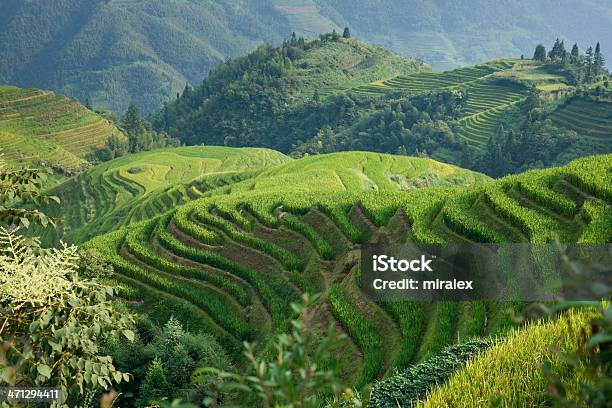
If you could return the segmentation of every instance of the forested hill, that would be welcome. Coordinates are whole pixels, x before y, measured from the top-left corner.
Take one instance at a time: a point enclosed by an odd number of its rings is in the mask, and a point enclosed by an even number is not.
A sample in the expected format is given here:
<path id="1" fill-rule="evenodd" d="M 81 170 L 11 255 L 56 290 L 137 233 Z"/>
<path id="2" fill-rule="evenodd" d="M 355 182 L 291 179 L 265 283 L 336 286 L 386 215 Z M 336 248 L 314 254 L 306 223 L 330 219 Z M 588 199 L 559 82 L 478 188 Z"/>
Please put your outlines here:
<path id="1" fill-rule="evenodd" d="M 166 104 L 159 112 L 152 116 L 153 126 L 178 137 L 187 144 L 206 144 L 236 146 L 264 146 L 287 152 L 298 142 L 311 139 L 322 126 L 330 122 L 350 122 L 357 117 L 355 102 L 345 96 L 343 92 L 372 82 L 430 69 L 420 61 L 401 58 L 381 48 L 350 38 L 350 33 L 334 33 L 321 34 L 313 40 L 294 37 L 275 48 L 263 45 L 249 55 L 225 62 L 216 69 L 197 88 L 186 87 L 177 99 Z M 334 105 L 327 109 L 319 109 L 319 105 L 325 102 Z"/>
<path id="2" fill-rule="evenodd" d="M 137 104 L 146 113 L 157 110 L 167 98 L 183 88 L 186 82 L 199 83 L 209 71 L 227 57 L 233 57 L 252 50 L 265 41 L 277 46 L 293 31 L 306 37 L 349 26 L 355 36 L 403 55 L 422 59 L 438 70 L 464 65 L 471 65 L 498 57 L 517 56 L 530 51 L 538 42 L 552 42 L 557 36 L 584 44 L 600 41 L 605 44 L 612 44 L 612 35 L 609 29 L 612 19 L 609 3 L 586 0 L 522 0 L 501 2 L 488 0 L 214 0 L 1 0 L 0 9 L 0 84 L 49 89 L 85 102 L 88 98 L 95 108 L 108 108 L 122 115 L 131 102 Z"/>
<path id="3" fill-rule="evenodd" d="M 282 16 L 270 7 L 254 2 L 199 0 L 195 1 L 177 0 L 38 0 L 25 2 L 21 0 L 1 0 L 0 8 L 0 83 L 48 89 L 85 101 L 89 99 L 96 108 L 105 107 L 122 114 L 132 102 L 148 112 L 158 109 L 169 96 L 182 89 L 187 81 L 195 83 L 201 81 L 208 71 L 229 56 L 241 54 L 251 50 L 264 41 L 280 42 L 290 31 Z"/>

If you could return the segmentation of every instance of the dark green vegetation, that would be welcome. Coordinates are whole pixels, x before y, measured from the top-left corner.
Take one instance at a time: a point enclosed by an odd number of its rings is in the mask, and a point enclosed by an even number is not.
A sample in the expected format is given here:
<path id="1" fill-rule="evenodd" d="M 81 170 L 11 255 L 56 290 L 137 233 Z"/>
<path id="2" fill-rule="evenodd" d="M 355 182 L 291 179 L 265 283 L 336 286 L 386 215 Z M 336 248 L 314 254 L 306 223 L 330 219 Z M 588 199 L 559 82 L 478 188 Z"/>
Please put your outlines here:
<path id="1" fill-rule="evenodd" d="M 281 38 L 274 29 L 283 19 L 269 7 L 242 4 L 238 8 L 233 0 L 220 2 L 205 0 L 168 2 L 164 0 L 68 0 L 23 2 L 19 0 L 6 0 L 0 6 L 0 53 L 3 57 L 0 61 L 0 83 L 13 83 L 52 89 L 79 99 L 84 102 L 89 99 L 94 106 L 108 108 L 121 115 L 133 101 L 147 112 L 155 110 L 169 97 L 184 87 L 185 83 L 200 81 L 208 71 L 227 56 L 239 54 L 254 48 L 264 40 L 277 41 Z M 291 31 L 286 28 L 280 28 L 284 34 Z"/>
<path id="2" fill-rule="evenodd" d="M 607 70 L 591 76 L 592 84 L 578 79 L 594 68 L 586 62 L 590 59 L 576 49 L 574 54 L 564 53 L 559 42 L 554 53 L 544 62 L 520 59 L 498 59 L 485 64 L 443 72 L 422 70 L 347 88 L 347 74 L 339 64 L 351 58 L 338 57 L 353 46 L 365 47 L 360 43 L 331 33 L 309 42 L 295 37 L 278 48 L 262 47 L 250 55 L 222 64 L 198 87 L 185 89 L 182 95 L 151 117 L 154 128 L 164 131 L 188 144 L 210 144 L 232 146 L 257 146 L 273 148 L 296 157 L 340 151 L 362 150 L 430 157 L 459 165 L 497 177 L 530 169 L 565 164 L 578 157 L 611 152 L 604 129 L 597 141 L 552 118 L 564 115 L 554 111 L 571 99 L 606 98 Z M 595 119 L 599 128 L 612 125 L 612 119 L 603 113 Z M 336 56 L 331 62 L 310 70 L 313 60 L 324 61 L 321 55 Z M 358 64 L 357 76 L 367 77 L 371 69 Z M 389 55 L 376 65 L 382 69 L 389 66 Z M 405 62 L 407 69 L 414 67 L 413 63 Z M 328 80 L 337 85 L 330 88 Z"/>
<path id="3" fill-rule="evenodd" d="M 606 5 L 585 0 L 492 2 L 485 0 L 472 0 L 449 4 L 444 0 L 356 0 L 261 0 L 254 2 L 199 0 L 195 1 L 133 0 L 70 0 L 38 1 L 4 0 L 0 5 L 0 83 L 52 89 L 85 102 L 89 98 L 94 106 L 108 108 L 121 115 L 133 101 L 147 113 L 157 110 L 165 100 L 181 90 L 186 82 L 199 83 L 211 69 L 227 57 L 233 57 L 253 49 L 263 42 L 278 44 L 293 31 L 307 37 L 335 29 L 339 33 L 348 25 L 353 35 L 406 56 L 419 58 L 439 69 L 474 64 L 498 57 L 528 55 L 541 40 L 551 41 L 557 36 L 574 39 L 583 44 L 599 41 L 612 45 L 609 28 L 612 19 Z"/>
<path id="4" fill-rule="evenodd" d="M 51 92 L 0 86 L 0 149 L 9 165 L 44 164 L 55 168 L 61 173 L 74 172 L 83 168 L 87 162 L 86 158 L 91 152 L 104 145 L 108 138 L 112 136 L 121 141 L 125 140 L 125 136 L 111 122 L 74 101 Z"/>
<path id="5" fill-rule="evenodd" d="M 263 46 L 250 54 L 224 63 L 212 72 L 202 84 L 194 89 L 187 87 L 177 100 L 168 103 L 152 117 L 154 127 L 180 139 L 187 144 L 197 144 L 201 143 L 232 146 L 257 146 L 274 148 L 288 153 L 294 144 L 310 139 L 316 135 L 316 130 L 328 125 L 334 126 L 351 123 L 366 107 L 344 95 L 343 91 L 379 79 L 416 71 L 425 67 L 417 61 L 402 59 L 384 50 L 353 39 L 348 39 L 328 34 L 309 41 L 295 37 L 278 48 Z"/>
<path id="6" fill-rule="evenodd" d="M 527 88 L 519 83 L 501 80 L 496 80 L 496 74 L 502 74 L 513 69 L 515 65 L 522 65 L 518 60 L 498 60 L 487 64 L 445 72 L 429 72 L 397 77 L 392 79 L 357 88 L 356 91 L 367 95 L 384 94 L 396 92 L 404 92 L 410 96 L 415 95 L 448 91 L 461 92 L 462 97 L 465 101 L 457 118 L 457 127 L 455 132 L 459 140 L 464 140 L 471 145 L 482 147 L 495 132 L 507 110 L 528 95 Z"/>
<path id="7" fill-rule="evenodd" d="M 379 408 L 394 408 L 398 406 L 415 406 L 417 402 L 425 399 L 428 392 L 438 385 L 447 381 L 449 377 L 469 360 L 476 358 L 480 352 L 484 351 L 492 345 L 492 341 L 473 339 L 465 343 L 449 346 L 433 357 L 422 363 L 414 365 L 374 385 L 370 398 L 370 405 Z"/>
<path id="8" fill-rule="evenodd" d="M 202 402 L 213 391 L 207 386 L 194 387 L 190 384 L 192 371 L 200 367 L 213 367 L 224 370 L 233 369 L 226 353 L 213 337 L 199 331 L 195 334 L 186 331 L 175 318 L 170 317 L 164 325 L 159 327 L 152 323 L 148 318 L 140 316 L 135 328 L 135 339 L 131 343 L 118 339 L 109 342 L 104 348 L 112 357 L 114 365 L 119 369 L 132 374 L 131 381 L 118 384 L 115 389 L 120 393 L 118 402 L 120 406 L 146 407 L 165 399 L 180 398 L 184 401 Z"/>
<path id="9" fill-rule="evenodd" d="M 302 292 L 324 292 L 317 311 L 322 323 L 331 322 L 349 335 L 338 354 L 346 384 L 362 386 L 384 376 L 390 369 L 426 359 L 458 340 L 498 333 L 510 323 L 503 313 L 505 306 L 494 303 L 439 303 L 435 305 L 406 303 L 373 303 L 359 291 L 358 249 L 361 242 L 391 242 L 405 239 L 423 242 L 477 241 L 482 242 L 549 242 L 557 237 L 564 242 L 611 242 L 610 229 L 612 192 L 609 181 L 612 156 L 596 156 L 577 160 L 564 167 L 525 173 L 489 182 L 474 174 L 430 160 L 362 153 L 342 153 L 301 159 L 264 171 L 260 176 L 211 191 L 211 195 L 180 206 L 161 216 L 92 240 L 86 247 L 95 248 L 115 267 L 115 279 L 123 287 L 122 294 L 128 299 L 142 301 L 140 308 L 166 318 L 174 314 L 188 328 L 206 329 L 222 344 L 237 364 L 241 364 L 240 340 L 256 340 L 258 353 L 265 354 L 272 334 L 288 331 L 289 302 L 298 300 Z M 418 189 L 435 179 L 433 188 Z M 470 185 L 469 189 L 446 184 Z"/>

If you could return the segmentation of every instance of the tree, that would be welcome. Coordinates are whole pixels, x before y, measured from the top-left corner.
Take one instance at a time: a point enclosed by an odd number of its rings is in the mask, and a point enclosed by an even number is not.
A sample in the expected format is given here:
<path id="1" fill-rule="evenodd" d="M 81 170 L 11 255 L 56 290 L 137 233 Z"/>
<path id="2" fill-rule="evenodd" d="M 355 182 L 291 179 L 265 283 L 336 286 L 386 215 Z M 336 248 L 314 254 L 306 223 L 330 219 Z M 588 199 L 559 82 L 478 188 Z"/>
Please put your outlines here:
<path id="1" fill-rule="evenodd" d="M 562 62 L 565 57 L 567 52 L 566 52 L 565 48 L 564 41 L 559 40 L 559 38 L 557 38 L 551 50 L 548 55 L 550 59 L 551 60 L 555 62 Z"/>
<path id="2" fill-rule="evenodd" d="M 164 369 L 160 360 L 156 358 L 149 367 L 140 389 L 140 401 L 138 405 L 144 407 L 153 404 L 158 404 L 171 393 L 172 388 L 166 377 Z"/>
<path id="3" fill-rule="evenodd" d="M 593 74 L 594 78 L 596 78 L 603 74 L 605 71 L 605 59 L 601 51 L 600 43 L 598 42 L 596 46 L 594 55 L 593 60 Z"/>
<path id="4" fill-rule="evenodd" d="M 593 73 L 594 75 L 593 64 L 594 60 L 593 55 L 593 49 L 592 47 L 588 47 L 585 54 L 585 79 L 587 83 L 589 83 L 593 81 Z"/>
<path id="5" fill-rule="evenodd" d="M 533 59 L 539 61 L 543 62 L 546 61 L 546 50 L 543 44 L 538 44 L 535 49 Z"/>
<path id="6" fill-rule="evenodd" d="M 571 54 L 570 60 L 572 64 L 575 64 L 579 62 L 580 58 L 580 54 L 579 49 L 577 43 L 575 43 L 572 48 L 571 52 L 570 56 Z"/>
<path id="7" fill-rule="evenodd" d="M 312 408 L 319 407 L 328 399 L 338 399 L 340 392 L 337 369 L 329 349 L 343 336 L 338 334 L 331 325 L 326 335 L 321 336 L 316 325 L 317 317 L 312 307 L 318 296 L 304 295 L 302 304 L 292 304 L 292 308 L 301 318 L 292 321 L 292 331 L 288 334 L 282 334 L 277 337 L 274 346 L 276 358 L 269 362 L 260 360 L 256 357 L 252 345 L 247 344 L 245 353 L 254 373 L 245 375 L 225 372 L 212 368 L 205 368 L 195 372 L 194 381 L 205 383 L 215 381 L 221 390 L 233 390 L 240 389 L 246 391 L 249 395 L 257 397 L 265 408 L 290 407 Z"/>
<path id="8" fill-rule="evenodd" d="M 337 33 L 335 29 L 333 29 L 332 34 L 331 36 L 333 41 L 338 41 L 340 37 L 338 33 Z"/>
<path id="9" fill-rule="evenodd" d="M 32 204 L 37 205 L 48 204 L 52 202 L 59 203 L 59 198 L 45 194 L 42 190 L 51 172 L 46 169 L 22 169 L 14 170 L 5 168 L 4 162 L 0 161 L 0 223 L 10 226 L 20 226 L 26 228 L 33 224 L 45 227 L 48 225 L 54 225 L 54 220 L 43 213 L 36 209 L 16 208 L 15 205 L 20 204 Z"/>
<path id="10" fill-rule="evenodd" d="M 129 380 L 129 374 L 118 371 L 113 365 L 112 358 L 102 353 L 99 345 L 108 338 L 122 336 L 131 340 L 135 334 L 130 330 L 133 323 L 131 315 L 115 308 L 112 303 L 113 289 L 79 277 L 77 248 L 73 246 L 47 250 L 42 249 L 36 239 L 29 240 L 0 227 L 0 314 L 4 323 L 0 335 L 0 386 L 23 387 L 56 387 L 61 389 L 60 407 L 77 406 L 77 402 L 87 393 L 107 389 L 119 382 Z"/>
<path id="11" fill-rule="evenodd" d="M 343 33 L 343 38 L 351 38 L 351 35 L 349 27 L 345 27 Z"/>

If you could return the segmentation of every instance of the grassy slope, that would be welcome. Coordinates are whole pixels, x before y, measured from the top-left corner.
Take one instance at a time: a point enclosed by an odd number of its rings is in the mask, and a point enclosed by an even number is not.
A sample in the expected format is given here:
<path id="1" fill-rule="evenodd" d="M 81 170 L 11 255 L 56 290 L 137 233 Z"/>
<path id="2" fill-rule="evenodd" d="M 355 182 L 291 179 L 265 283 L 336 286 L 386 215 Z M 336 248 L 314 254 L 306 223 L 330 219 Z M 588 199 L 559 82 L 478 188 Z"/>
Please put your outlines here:
<path id="1" fill-rule="evenodd" d="M 584 329 L 588 322 L 596 316 L 594 312 L 580 311 L 570 311 L 555 322 L 539 322 L 513 332 L 505 339 L 467 364 L 464 368 L 455 373 L 448 382 L 433 390 L 427 398 L 419 407 L 446 407 L 450 408 L 473 407 L 475 401 L 483 405 L 495 400 L 500 407 L 517 407 L 521 406 L 540 407 L 551 406 L 544 391 L 549 383 L 542 369 L 533 369 L 545 363 L 550 363 L 550 370 L 567 378 L 568 373 L 561 355 L 579 355 L 584 352 L 585 342 Z M 521 373 L 520 377 L 510 373 Z"/>
<path id="2" fill-rule="evenodd" d="M 229 184 L 254 175 L 266 167 L 278 165 L 291 160 L 280 153 L 265 149 L 250 148 L 238 149 L 219 147 L 181 147 L 183 148 L 163 149 L 130 155 L 96 166 L 56 187 L 50 192 L 61 198 L 63 204 L 60 208 L 53 206 L 49 209 L 51 214 L 61 215 L 60 226 L 65 238 L 71 241 L 81 242 L 94 236 L 149 217 L 177 205 L 201 196 L 202 191 L 217 185 Z M 50 232 L 48 239 L 53 240 L 55 235 Z"/>
<path id="3" fill-rule="evenodd" d="M 109 136 L 113 134 L 123 137 L 120 131 L 105 119 L 87 109 L 78 103 L 67 98 L 47 91 L 0 86 L 0 148 L 9 164 L 17 165 L 41 162 L 72 171 L 81 168 L 85 162 L 84 158 L 88 153 L 104 144 Z"/>
<path id="4" fill-rule="evenodd" d="M 248 333 L 259 341 L 262 351 L 272 332 L 286 329 L 289 302 L 298 298 L 301 291 L 321 291 L 327 294 L 320 306 L 321 321 L 330 321 L 350 335 L 339 354 L 347 383 L 362 385 L 384 375 L 389 370 L 434 353 L 460 336 L 489 334 L 501 329 L 508 323 L 499 318 L 500 305 L 486 302 L 487 326 L 468 304 L 429 305 L 371 303 L 358 289 L 359 271 L 355 249 L 364 241 L 410 239 L 418 242 L 479 241 L 550 241 L 557 234 L 565 242 L 610 242 L 612 190 L 605 180 L 612 166 L 612 155 L 581 159 L 564 167 L 528 173 L 482 184 L 486 177 L 428 160 L 358 152 L 304 158 L 266 171 L 254 178 L 208 192 L 208 196 L 191 202 L 162 217 L 95 239 L 89 245 L 96 247 L 115 265 L 118 281 L 131 289 L 125 293 L 150 305 L 158 292 L 174 297 L 153 311 L 161 317 L 178 308 L 192 311 L 180 317 L 189 321 L 199 318 L 231 349 Z M 197 294 L 214 287 L 223 299 L 218 303 L 204 302 Z M 228 321 L 223 303 L 238 304 L 237 322 Z M 452 186 L 418 189 L 429 183 L 436 184 L 454 183 L 471 187 Z"/>

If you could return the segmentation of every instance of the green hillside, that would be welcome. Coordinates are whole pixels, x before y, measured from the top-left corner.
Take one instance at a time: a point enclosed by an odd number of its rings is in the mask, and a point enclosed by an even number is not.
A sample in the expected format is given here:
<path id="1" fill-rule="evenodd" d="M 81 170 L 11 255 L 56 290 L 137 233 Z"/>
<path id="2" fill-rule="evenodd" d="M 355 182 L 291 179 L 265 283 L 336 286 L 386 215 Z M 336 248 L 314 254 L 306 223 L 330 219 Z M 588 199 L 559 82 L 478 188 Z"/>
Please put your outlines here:
<path id="1" fill-rule="evenodd" d="M 411 240 L 425 243 L 466 241 L 489 242 L 548 242 L 557 237 L 564 242 L 610 242 L 612 191 L 607 180 L 612 167 L 612 155 L 583 158 L 563 167 L 527 173 L 485 183 L 486 177 L 430 160 L 366 153 L 342 153 L 301 159 L 265 171 L 255 178 L 210 192 L 215 196 L 205 197 L 176 208 L 166 214 L 95 239 L 87 245 L 98 249 L 115 268 L 115 278 L 123 287 L 123 297 L 144 302 L 142 307 L 160 320 L 175 314 L 189 327 L 207 328 L 238 361 L 241 340 L 258 340 L 258 351 L 263 352 L 272 333 L 287 330 L 289 303 L 306 290 L 326 293 L 317 309 L 322 322 L 328 321 L 349 335 L 337 353 L 346 383 L 361 386 L 384 376 L 389 370 L 422 360 L 459 339 L 496 333 L 509 323 L 503 316 L 504 306 L 492 302 L 419 304 L 407 302 L 373 303 L 359 291 L 358 251 L 360 243 Z"/>
<path id="2" fill-rule="evenodd" d="M 116 229 L 134 222 L 150 218 L 176 206 L 205 195 L 208 190 L 253 177 L 267 167 L 274 166 L 287 162 L 289 158 L 275 151 L 253 148 L 236 149 L 220 147 L 186 147 L 151 151 L 128 155 L 94 167 L 49 191 L 61 199 L 62 206 L 51 205 L 46 211 L 59 218 L 58 231 L 47 231 L 47 240 L 54 242 L 59 236 L 74 242 L 82 242 L 102 233 Z"/>
<path id="3" fill-rule="evenodd" d="M 550 118 L 558 126 L 574 130 L 586 144 L 593 144 L 603 151 L 612 151 L 612 103 L 608 102 L 601 102 L 580 98 L 573 98 L 568 101 L 562 106 L 554 111 Z"/>
<path id="4" fill-rule="evenodd" d="M 508 108 L 527 97 L 528 93 L 526 88 L 515 82 L 497 80 L 499 74 L 511 72 L 518 61 L 514 60 L 498 60 L 487 64 L 447 71 L 418 73 L 405 76 L 400 76 L 384 81 L 378 81 L 371 84 L 356 88 L 356 92 L 368 95 L 374 95 L 398 92 L 404 92 L 411 96 L 428 93 L 455 90 L 465 91 L 466 96 L 466 103 L 459 118 L 459 125 L 458 136 L 476 147 L 481 147 L 485 145 L 491 135 L 494 135 Z"/>
<path id="5" fill-rule="evenodd" d="M 114 134 L 123 137 L 120 131 L 107 120 L 87 109 L 77 102 L 51 92 L 34 89 L 24 89 L 13 87 L 0 86 L 0 148 L 4 154 L 3 159 L 12 165 L 32 164 L 33 163 L 50 165 L 69 172 L 81 169 L 85 163 L 85 156 L 89 153 L 105 144 L 109 136 Z"/>
<path id="6" fill-rule="evenodd" d="M 325 123 L 333 124 L 339 121 L 352 122 L 363 108 L 348 100 L 347 92 L 353 88 L 374 81 L 430 69 L 419 61 L 401 58 L 381 48 L 353 39 L 327 33 L 310 40 L 295 37 L 278 47 L 262 46 L 252 53 L 226 62 L 218 67 L 196 88 L 187 87 L 180 96 L 164 105 L 162 109 L 151 117 L 154 128 L 162 130 L 188 144 L 202 144 L 223 145 L 236 147 L 247 146 L 266 147 L 288 153 L 297 142 L 313 137 Z"/>
<path id="7" fill-rule="evenodd" d="M 264 42 L 277 45 L 294 33 L 307 37 L 349 26 L 355 36 L 407 57 L 419 58 L 438 69 L 447 69 L 474 64 L 495 58 L 531 53 L 537 42 L 552 42 L 555 37 L 577 40 L 581 46 L 599 41 L 603 44 L 612 43 L 608 28 L 612 17 L 605 5 L 587 0 L 552 2 L 534 2 L 527 0 L 497 3 L 486 0 L 470 0 L 449 6 L 445 0 L 383 0 L 259 0 L 255 2 L 232 0 L 145 0 L 71 0 L 37 1 L 5 0 L 0 3 L 0 64 L 0 83 L 48 89 L 85 101 L 89 98 L 95 107 L 105 107 L 121 115 L 131 103 L 136 103 L 147 113 L 153 112 L 184 87 L 186 81 L 196 85 L 216 66 L 228 57 L 235 57 L 252 50 Z"/>

